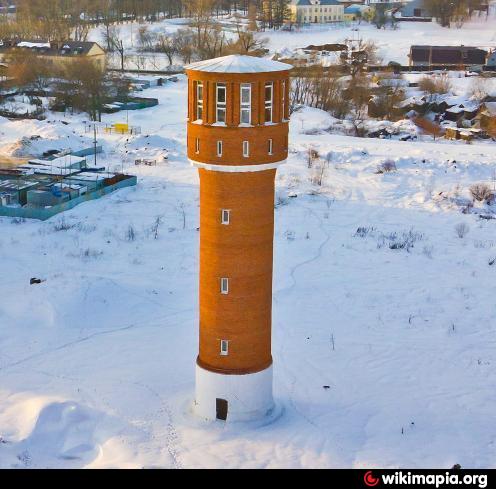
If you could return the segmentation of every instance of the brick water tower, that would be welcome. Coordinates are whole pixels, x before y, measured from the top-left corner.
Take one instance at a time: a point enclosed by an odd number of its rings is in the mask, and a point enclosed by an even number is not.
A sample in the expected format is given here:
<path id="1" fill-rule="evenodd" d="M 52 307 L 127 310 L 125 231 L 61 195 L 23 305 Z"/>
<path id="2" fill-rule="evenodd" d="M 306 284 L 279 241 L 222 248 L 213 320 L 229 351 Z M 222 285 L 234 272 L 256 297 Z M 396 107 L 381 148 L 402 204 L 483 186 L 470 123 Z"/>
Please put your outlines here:
<path id="1" fill-rule="evenodd" d="M 197 359 L 195 409 L 197 415 L 210 420 L 246 421 L 264 417 L 273 411 L 271 335 L 273 255 L 275 178 L 277 167 L 286 160 L 288 148 L 288 129 L 289 75 L 290 65 L 249 56 L 233 55 L 191 64 L 185 68 L 188 78 L 188 158 L 199 169 L 200 183 L 200 309 L 199 354 Z"/>

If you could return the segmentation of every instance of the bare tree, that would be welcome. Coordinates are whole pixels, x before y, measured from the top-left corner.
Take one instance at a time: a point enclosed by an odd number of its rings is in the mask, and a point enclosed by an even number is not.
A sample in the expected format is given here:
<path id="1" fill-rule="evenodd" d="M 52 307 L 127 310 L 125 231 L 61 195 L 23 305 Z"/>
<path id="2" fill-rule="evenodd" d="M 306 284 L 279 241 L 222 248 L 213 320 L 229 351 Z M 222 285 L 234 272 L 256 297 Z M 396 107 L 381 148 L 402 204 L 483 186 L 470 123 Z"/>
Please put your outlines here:
<path id="1" fill-rule="evenodd" d="M 166 33 L 159 35 L 156 46 L 156 51 L 163 53 L 167 56 L 169 62 L 169 66 L 173 64 L 174 57 L 178 52 L 178 45 L 177 41 L 175 37 Z"/>
<path id="2" fill-rule="evenodd" d="M 370 83 L 369 79 L 366 75 L 360 74 L 351 79 L 350 83 L 347 90 L 347 94 L 350 102 L 350 120 L 354 129 L 355 136 L 362 137 L 366 134 L 365 121 L 367 114 L 368 106 L 371 96 Z"/>

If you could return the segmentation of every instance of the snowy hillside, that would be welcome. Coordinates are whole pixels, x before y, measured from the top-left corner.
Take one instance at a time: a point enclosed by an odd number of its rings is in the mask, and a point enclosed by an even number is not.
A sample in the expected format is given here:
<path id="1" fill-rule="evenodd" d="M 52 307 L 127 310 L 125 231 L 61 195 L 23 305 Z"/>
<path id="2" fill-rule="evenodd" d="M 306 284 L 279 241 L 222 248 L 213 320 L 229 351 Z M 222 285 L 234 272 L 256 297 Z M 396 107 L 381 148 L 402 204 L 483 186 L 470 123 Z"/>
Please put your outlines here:
<path id="1" fill-rule="evenodd" d="M 472 214 L 462 214 L 470 184 L 481 182 L 491 183 L 496 168 L 494 143 L 408 142 L 353 138 L 328 134 L 328 115 L 314 109 L 304 109 L 292 116 L 289 159 L 277 177 L 273 345 L 276 398 L 279 416 L 267 425 L 203 424 L 190 415 L 197 347 L 198 205 L 199 193 L 197 172 L 185 159 L 186 82 L 181 80 L 143 93 L 161 99 L 158 107 L 130 113 L 130 122 L 143 128 L 140 137 L 99 135 L 105 152 L 100 160 L 112 168 L 124 166 L 139 177 L 138 186 L 80 206 L 45 223 L 0 219 L 0 467 L 420 467 L 496 467 L 496 302 L 496 220 L 480 219 L 489 212 L 482 206 Z M 85 138 L 82 115 L 72 117 L 69 125 L 44 122 L 28 131 L 48 137 Z M 170 159 L 153 167 L 134 167 L 134 157 L 162 157 L 167 151 Z M 16 127 L 4 122 L 0 126 L 9 144 L 19 136 Z M 393 159 L 398 171 L 379 175 L 376 168 L 387 159 Z M 308 148 L 318 149 L 321 159 L 308 169 Z M 105 116 L 105 122 L 121 121 L 125 114 Z M 40 285 L 28 285 L 33 277 L 44 280 Z"/>

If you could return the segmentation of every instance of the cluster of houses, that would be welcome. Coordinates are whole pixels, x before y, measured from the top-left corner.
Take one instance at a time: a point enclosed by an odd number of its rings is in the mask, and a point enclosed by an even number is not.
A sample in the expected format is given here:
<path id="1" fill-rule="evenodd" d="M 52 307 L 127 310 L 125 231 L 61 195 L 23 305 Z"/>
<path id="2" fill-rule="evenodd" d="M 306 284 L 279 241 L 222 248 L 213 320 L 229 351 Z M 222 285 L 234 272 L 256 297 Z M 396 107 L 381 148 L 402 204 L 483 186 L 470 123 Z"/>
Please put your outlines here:
<path id="1" fill-rule="evenodd" d="M 414 120 L 417 116 L 432 116 L 434 122 L 439 125 L 440 132 L 448 139 L 462 139 L 468 141 L 479 138 L 487 139 L 496 137 L 496 95 L 487 95 L 483 101 L 477 101 L 464 96 L 455 96 L 447 94 L 444 95 L 422 95 L 411 97 L 398 104 L 395 108 L 398 116 L 405 116 Z"/>

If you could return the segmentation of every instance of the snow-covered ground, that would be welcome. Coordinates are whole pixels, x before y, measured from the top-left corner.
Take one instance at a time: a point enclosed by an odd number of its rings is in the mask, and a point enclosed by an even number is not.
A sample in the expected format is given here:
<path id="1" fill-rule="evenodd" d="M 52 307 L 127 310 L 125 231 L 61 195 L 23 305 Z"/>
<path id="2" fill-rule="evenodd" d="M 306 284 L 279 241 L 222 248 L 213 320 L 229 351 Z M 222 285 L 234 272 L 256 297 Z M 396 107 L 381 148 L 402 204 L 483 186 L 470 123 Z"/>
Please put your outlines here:
<path id="1" fill-rule="evenodd" d="M 312 44 L 321 45 L 328 43 L 340 43 L 347 39 L 356 39 L 360 37 L 365 41 L 372 40 L 377 46 L 378 50 L 377 54 L 384 64 L 393 61 L 407 65 L 411 46 L 416 44 L 443 45 L 472 45 L 487 49 L 496 49 L 496 4 L 493 4 L 489 17 L 475 17 L 460 28 L 443 28 L 438 23 L 400 22 L 396 30 L 388 28 L 379 30 L 374 26 L 365 22 L 356 22 L 316 25 L 314 24 L 296 28 L 291 31 L 269 30 L 256 34 L 261 38 L 267 39 L 270 53 L 287 53 Z M 149 31 L 158 34 L 165 32 L 171 34 L 188 25 L 188 19 L 170 19 L 154 23 L 134 23 L 124 24 L 118 27 L 120 37 L 123 41 L 128 55 L 127 65 L 129 69 L 143 68 L 142 56 L 136 56 L 139 26 L 147 26 Z M 146 68 L 151 70 L 164 69 L 168 66 L 167 58 L 160 54 L 147 54 Z M 90 32 L 90 39 L 103 44 L 102 29 L 98 27 Z M 226 36 L 233 37 L 234 24 L 227 19 L 223 22 Z M 114 60 L 115 66 L 119 65 L 118 60 Z M 179 59 L 175 62 L 180 63 Z"/>
<path id="2" fill-rule="evenodd" d="M 273 341 L 275 395 L 282 415 L 269 424 L 247 425 L 203 424 L 189 414 L 197 349 L 198 201 L 198 177 L 185 156 L 185 79 L 143 92 L 161 100 L 158 107 L 129 113 L 130 124 L 142 126 L 142 136 L 99 135 L 105 151 L 99 162 L 114 167 L 125 166 L 139 177 L 138 186 L 80 206 L 47 222 L 0 220 L 0 467 L 438 467 L 496 467 L 496 286 L 496 222 L 461 213 L 458 202 L 468 197 L 468 187 L 475 182 L 492 183 L 496 153 L 494 144 L 419 141 L 414 143 L 338 136 L 325 132 L 330 117 L 314 109 L 304 109 L 292 116 L 289 162 L 280 169 L 277 180 Z M 67 124 L 47 122 L 0 123 L 5 145 L 28 133 L 50 138 L 85 138 L 82 115 L 66 119 Z M 330 161 L 319 186 L 319 161 L 309 170 L 306 159 L 309 146 Z M 160 157 L 168 150 L 169 160 L 154 167 L 134 167 L 134 157 Z M 375 168 L 389 157 L 395 160 L 398 171 L 380 176 Z M 461 239 L 454 228 L 464 222 L 470 229 Z M 126 119 L 123 113 L 105 116 L 105 123 Z M 41 285 L 28 285 L 32 276 L 44 280 Z"/>
<path id="3" fill-rule="evenodd" d="M 407 65 L 411 46 L 416 44 L 443 45 L 473 45 L 485 48 L 496 48 L 496 19 L 494 11 L 489 18 L 475 18 L 459 29 L 455 27 L 450 29 L 442 27 L 436 23 L 400 22 L 397 30 L 387 29 L 380 30 L 368 23 L 354 23 L 350 25 L 341 24 L 316 26 L 311 25 L 292 32 L 282 31 L 264 32 L 263 36 L 269 39 L 269 50 L 274 51 L 293 50 L 299 48 L 303 48 L 311 44 L 321 45 L 326 43 L 341 42 L 347 39 L 355 39 L 359 36 L 365 41 L 371 40 L 377 45 L 378 53 L 384 64 L 394 61 L 402 64 Z"/>

